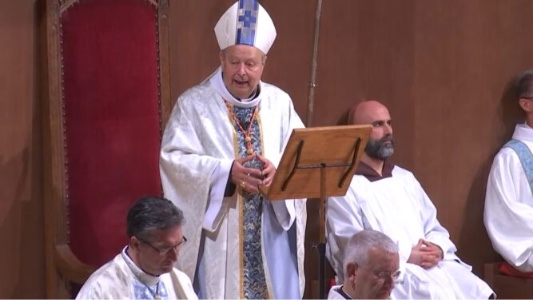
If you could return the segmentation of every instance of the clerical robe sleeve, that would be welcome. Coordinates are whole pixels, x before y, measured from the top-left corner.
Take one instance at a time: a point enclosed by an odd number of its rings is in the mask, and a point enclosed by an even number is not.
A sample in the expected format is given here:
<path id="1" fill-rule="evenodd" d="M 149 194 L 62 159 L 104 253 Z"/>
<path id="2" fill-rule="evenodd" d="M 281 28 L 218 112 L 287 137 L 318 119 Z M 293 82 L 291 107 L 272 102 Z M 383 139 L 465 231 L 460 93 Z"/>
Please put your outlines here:
<path id="1" fill-rule="evenodd" d="M 272 201 L 272 206 L 278 222 L 283 229 L 286 230 L 290 229 L 296 217 L 295 205 L 294 201 L 305 201 L 305 199 L 301 200 L 280 200 Z"/>
<path id="2" fill-rule="evenodd" d="M 265 148 L 269 157 L 266 157 L 277 167 L 279 164 L 282 155 L 293 131 L 293 129 L 304 128 L 304 124 L 299 117 L 294 108 L 293 103 L 288 94 L 283 92 L 277 96 L 285 101 L 278 101 L 285 104 L 280 110 L 285 112 L 283 115 L 283 120 L 280 128 L 273 128 L 270 126 L 263 127 L 265 135 L 276 134 L 280 135 L 279 140 L 283 142 L 277 145 L 271 145 L 271 143 L 266 143 Z M 285 200 L 276 200 L 272 201 L 272 207 L 279 225 L 285 230 L 289 230 L 298 216 L 298 211 L 296 201 L 302 201 L 305 205 L 306 199 L 287 199 Z"/>
<path id="3" fill-rule="evenodd" d="M 440 247 L 443 252 L 443 259 L 449 258 L 454 260 L 458 258 L 454 253 L 458 250 L 450 239 L 449 233 L 440 223 L 437 218 L 437 212 L 436 208 L 418 181 L 413 177 L 413 182 L 418 190 L 421 208 L 420 213 L 422 221 L 423 219 L 425 239 Z"/>
<path id="4" fill-rule="evenodd" d="M 210 200 L 204 217 L 204 221 L 202 227 L 208 231 L 213 232 L 217 229 L 219 224 L 222 219 L 222 213 L 221 215 L 222 206 L 231 170 L 231 167 L 233 163 L 233 160 L 226 159 L 224 160 L 220 160 L 220 162 L 215 169 L 211 178 L 210 194 L 209 198 Z"/>
<path id="5" fill-rule="evenodd" d="M 77 294 L 75 299 L 77 300 L 92 299 L 104 299 L 110 296 L 105 294 L 101 292 L 101 290 L 96 287 L 90 287 L 84 288 Z"/>
<path id="6" fill-rule="evenodd" d="M 484 216 L 484 223 L 495 250 L 508 262 L 518 269 L 527 272 L 533 271 L 533 196 L 523 168 L 517 155 L 509 148 L 503 148 L 494 159 L 488 179 L 485 201 Z"/>
<path id="7" fill-rule="evenodd" d="M 344 274 L 343 265 L 345 254 L 345 250 L 348 240 L 356 233 L 364 229 L 363 218 L 363 214 L 360 205 L 356 200 L 351 185 L 347 193 L 344 197 L 330 197 L 327 202 L 326 226 L 327 228 L 327 248 L 326 254 L 338 278 L 338 283 L 344 282 Z"/>
<path id="8" fill-rule="evenodd" d="M 202 118 L 209 118 L 208 114 L 195 111 L 197 109 L 201 109 L 187 103 L 187 98 L 180 98 L 174 108 L 163 136 L 161 151 L 160 166 L 162 183 L 166 197 L 173 202 L 188 215 L 194 215 L 203 214 L 200 218 L 196 217 L 194 222 L 199 221 L 198 225 L 212 231 L 216 228 L 217 224 L 222 218 L 224 192 L 233 160 L 229 155 L 215 155 L 211 153 L 217 144 L 222 142 L 216 138 L 221 135 L 218 131 L 224 129 L 212 122 L 203 122 Z M 194 221 L 188 219 L 189 223 Z"/>

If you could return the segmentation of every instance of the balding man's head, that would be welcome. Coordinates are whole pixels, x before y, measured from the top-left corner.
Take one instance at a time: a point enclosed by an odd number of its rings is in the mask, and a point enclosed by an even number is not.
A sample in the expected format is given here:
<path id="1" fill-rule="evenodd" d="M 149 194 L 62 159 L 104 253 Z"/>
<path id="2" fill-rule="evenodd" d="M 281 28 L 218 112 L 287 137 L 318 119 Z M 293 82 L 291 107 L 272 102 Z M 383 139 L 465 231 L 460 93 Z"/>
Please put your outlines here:
<path id="1" fill-rule="evenodd" d="M 375 100 L 367 100 L 359 103 L 351 109 L 349 117 L 349 124 L 357 125 L 368 124 L 372 125 L 372 131 L 368 142 L 365 149 L 365 153 L 371 158 L 383 160 L 391 156 L 394 151 L 394 143 L 392 134 L 391 119 L 388 109 L 381 103 Z"/>
<path id="2" fill-rule="evenodd" d="M 376 118 L 376 114 L 385 112 L 390 117 L 388 110 L 385 106 L 376 100 L 367 100 L 360 102 L 352 107 L 350 111 L 349 118 L 349 124 L 357 125 L 368 124 L 372 124 Z"/>
<path id="3" fill-rule="evenodd" d="M 399 268 L 400 262 L 398 251 L 398 245 L 386 235 L 378 231 L 370 230 L 363 230 L 354 235 L 348 240 L 345 253 L 343 274 L 337 274 L 343 278 L 343 290 L 354 299 L 389 299 L 394 286 L 394 281 L 400 274 Z"/>

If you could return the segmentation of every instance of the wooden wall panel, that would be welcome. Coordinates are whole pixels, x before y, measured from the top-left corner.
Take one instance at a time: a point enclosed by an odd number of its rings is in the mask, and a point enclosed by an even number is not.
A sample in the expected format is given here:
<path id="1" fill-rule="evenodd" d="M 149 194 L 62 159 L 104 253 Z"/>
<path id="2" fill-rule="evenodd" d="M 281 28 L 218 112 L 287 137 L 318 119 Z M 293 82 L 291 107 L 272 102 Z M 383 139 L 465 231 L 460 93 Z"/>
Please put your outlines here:
<path id="1" fill-rule="evenodd" d="M 411 147 L 413 139 L 411 132 L 414 122 L 413 118 L 412 75 L 414 66 L 413 47 L 413 3 L 409 1 L 361 1 L 342 0 L 324 2 L 319 53 L 318 82 L 314 126 L 326 126 L 343 122 L 347 110 L 361 99 L 381 99 L 391 110 L 397 142 L 397 157 L 401 157 L 410 165 L 412 160 Z"/>
<path id="2" fill-rule="evenodd" d="M 37 13 L 36 1 L 32 0 L 0 1 L 0 66 L 0 125 L 0 240 L 2 245 L 0 249 L 0 266 L 3 271 L 0 275 L 0 298 L 44 298 L 44 272 L 43 229 L 40 157 L 40 139 L 37 73 L 38 38 Z"/>
<path id="3" fill-rule="evenodd" d="M 533 3 L 528 0 L 460 0 L 438 1 L 416 0 L 391 1 L 337 0 L 323 1 L 313 126 L 330 125 L 340 122 L 347 109 L 360 98 L 379 98 L 390 107 L 394 122 L 397 149 L 395 160 L 415 173 L 438 208 L 440 220 L 449 230 L 459 249 L 459 254 L 479 272 L 483 263 L 497 258 L 490 245 L 482 223 L 483 198 L 487 175 L 493 156 L 499 147 L 511 135 L 513 124 L 517 121 L 516 108 L 507 96 L 506 85 L 516 73 L 533 66 L 533 44 L 528 42 L 528 37 L 533 28 Z M 44 297 L 40 171 L 39 147 L 40 129 L 33 124 L 39 124 L 38 88 L 35 77 L 38 71 L 35 12 L 38 1 L 32 0 L 0 0 L 0 60 L 1 64 L 0 121 L 0 238 L 7 247 L 0 247 L 0 264 L 11 271 L 0 278 L 0 298 Z M 313 37 L 315 1 L 303 0 L 284 1 L 262 0 L 262 4 L 268 9 L 278 28 L 278 37 L 270 52 L 264 78 L 289 92 L 302 119 L 306 120 Z M 206 78 L 219 65 L 213 28 L 218 18 L 233 1 L 189 0 L 170 1 L 171 75 L 171 93 L 173 100 L 186 89 Z M 308 241 L 315 241 L 317 234 L 316 230 L 309 230 Z"/>
<path id="4" fill-rule="evenodd" d="M 527 1 L 423 1 L 417 0 L 396 2 L 386 1 L 347 1 L 325 2 L 321 33 L 317 100 L 313 125 L 329 125 L 340 121 L 339 117 L 360 98 L 379 98 L 391 109 L 397 148 L 394 158 L 399 164 L 412 170 L 422 183 L 438 209 L 440 222 L 449 229 L 452 239 L 459 248 L 459 254 L 480 273 L 484 262 L 497 259 L 485 232 L 482 219 L 485 185 L 492 158 L 499 147 L 510 135 L 516 119 L 514 103 L 509 102 L 505 89 L 512 76 L 532 65 L 531 45 L 524 43 L 524 37 L 533 27 L 533 19 L 526 17 L 532 13 L 532 3 Z"/>
<path id="5" fill-rule="evenodd" d="M 507 83 L 516 73 L 533 65 L 532 44 L 527 42 L 527 34 L 533 29 L 532 2 L 527 0 L 510 0 L 435 1 L 415 0 L 393 1 L 336 0 L 323 1 L 319 45 L 316 94 L 312 126 L 332 125 L 342 122 L 348 109 L 361 98 L 377 98 L 389 106 L 393 119 L 397 149 L 394 159 L 401 165 L 414 171 L 438 209 L 440 221 L 448 228 L 462 258 L 473 265 L 477 273 L 481 272 L 483 263 L 497 259 L 485 233 L 482 218 L 485 185 L 492 158 L 499 147 L 510 135 L 516 116 L 514 103 L 509 103 L 505 91 Z M 306 120 L 313 39 L 315 1 L 304 0 L 284 1 L 262 0 L 278 27 L 278 37 L 270 53 L 263 78 L 289 92 L 302 119 Z M 171 67 L 172 93 L 174 99 L 187 88 L 203 80 L 218 66 L 216 39 L 212 30 L 219 16 L 233 2 L 200 0 L 174 2 L 171 8 L 172 63 Z M 316 225 L 309 222 L 308 241 L 316 240 Z"/>
<path id="6" fill-rule="evenodd" d="M 170 60 L 171 98 L 175 101 L 179 95 L 189 88 L 199 83 L 209 76 L 219 66 L 218 51 L 219 51 L 215 35 L 213 29 L 218 19 L 231 4 L 235 2 L 231 0 L 212 1 L 208 0 L 197 0 L 193 1 L 170 1 L 169 9 L 170 27 L 169 31 L 170 35 Z"/>
<path id="7" fill-rule="evenodd" d="M 505 89 L 508 81 L 519 72 L 533 66 L 532 45 L 522 38 L 533 29 L 533 20 L 529 17 L 533 11 L 533 2 L 520 0 L 506 1 L 455 1 L 416 1 L 414 29 L 415 35 L 415 72 L 413 80 L 415 126 L 411 133 L 417 146 L 413 147 L 415 159 L 413 169 L 422 182 L 439 211 L 439 219 L 449 230 L 459 249 L 460 256 L 474 266 L 476 272 L 482 272 L 482 263 L 498 259 L 489 242 L 483 223 L 483 206 L 486 182 L 492 159 L 498 149 L 510 136 L 516 119 L 511 112 L 516 108 L 515 101 L 508 99 Z"/>

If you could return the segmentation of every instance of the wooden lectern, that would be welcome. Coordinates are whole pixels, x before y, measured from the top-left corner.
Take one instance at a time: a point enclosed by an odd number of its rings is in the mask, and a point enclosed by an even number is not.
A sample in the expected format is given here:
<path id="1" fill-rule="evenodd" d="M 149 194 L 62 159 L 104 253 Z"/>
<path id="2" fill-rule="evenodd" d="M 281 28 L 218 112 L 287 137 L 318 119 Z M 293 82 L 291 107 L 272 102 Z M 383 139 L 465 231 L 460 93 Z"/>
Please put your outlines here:
<path id="1" fill-rule="evenodd" d="M 325 206 L 328 196 L 345 196 L 365 145 L 372 129 L 371 125 L 348 125 L 346 126 L 335 126 L 295 129 L 292 133 L 277 169 L 273 182 L 268 188 L 264 187 L 260 189 L 267 200 L 276 200 L 306 198 L 320 198 L 320 204 L 319 208 L 320 224 L 319 241 L 315 247 L 319 252 L 319 295 L 323 298 L 327 297 L 324 286 L 325 282 L 325 249 L 326 245 L 325 226 L 326 215 Z"/>

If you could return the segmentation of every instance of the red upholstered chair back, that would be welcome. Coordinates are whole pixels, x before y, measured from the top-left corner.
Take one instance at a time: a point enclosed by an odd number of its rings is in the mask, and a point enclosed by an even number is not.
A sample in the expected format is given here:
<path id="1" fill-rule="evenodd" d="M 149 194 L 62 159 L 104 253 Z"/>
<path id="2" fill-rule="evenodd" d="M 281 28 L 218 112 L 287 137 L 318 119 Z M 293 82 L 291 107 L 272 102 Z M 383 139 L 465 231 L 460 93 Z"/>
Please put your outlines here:
<path id="1" fill-rule="evenodd" d="M 45 176 L 47 271 L 47 291 L 49 297 L 65 297 L 65 282 L 71 281 L 80 284 L 91 271 L 113 258 L 127 242 L 125 221 L 127 210 L 142 195 L 161 195 L 159 171 L 159 153 L 161 132 L 170 108 L 168 76 L 168 32 L 165 15 L 168 5 L 166 1 L 148 0 L 47 0 L 47 96 L 46 107 L 49 111 L 45 123 L 47 151 L 45 161 L 49 161 Z M 75 272 L 76 266 L 85 270 L 85 274 Z M 76 273 L 73 278 L 67 278 L 71 272 Z"/>

